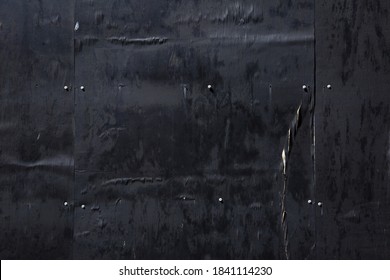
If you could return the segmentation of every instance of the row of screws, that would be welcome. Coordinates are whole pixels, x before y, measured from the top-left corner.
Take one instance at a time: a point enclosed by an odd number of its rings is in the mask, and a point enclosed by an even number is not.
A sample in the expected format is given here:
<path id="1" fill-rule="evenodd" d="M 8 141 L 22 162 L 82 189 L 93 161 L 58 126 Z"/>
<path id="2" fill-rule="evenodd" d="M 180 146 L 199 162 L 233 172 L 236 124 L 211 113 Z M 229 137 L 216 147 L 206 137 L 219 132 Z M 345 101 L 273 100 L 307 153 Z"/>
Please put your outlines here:
<path id="1" fill-rule="evenodd" d="M 302 88 L 305 92 L 307 92 L 309 88 L 309 86 L 305 85 L 303 85 Z M 332 89 L 332 86 L 329 84 L 325 87 L 330 90 Z"/>
<path id="2" fill-rule="evenodd" d="M 309 86 L 305 85 L 303 85 L 302 88 L 305 92 L 307 92 L 309 88 Z M 207 87 L 211 92 L 214 92 L 212 85 L 209 84 Z M 64 90 L 69 91 L 71 88 L 67 86 L 64 86 Z M 332 90 L 332 86 L 329 84 L 325 87 L 330 90 L 331 88 Z M 80 90 L 85 91 L 85 87 L 84 86 L 80 86 Z"/>
<path id="3" fill-rule="evenodd" d="M 317 204 L 320 208 L 321 206 L 322 208 L 323 204 L 322 202 L 318 202 Z M 308 200 L 308 204 L 313 204 L 314 202 L 312 200 Z"/>
<path id="4" fill-rule="evenodd" d="M 220 197 L 218 200 L 221 204 L 222 203 L 224 202 L 223 198 Z M 318 202 L 317 204 L 320 208 L 321 206 L 322 208 L 323 204 L 322 202 Z M 308 204 L 313 204 L 313 201 L 312 200 L 308 200 Z M 68 206 L 69 205 L 67 201 L 65 201 L 64 204 L 64 206 Z M 82 206 L 81 204 L 81 208 L 84 209 L 87 207 L 83 204 Z M 186 200 L 186 197 L 183 197 L 183 200 Z"/>
<path id="5" fill-rule="evenodd" d="M 64 204 L 64 206 L 68 206 L 69 205 L 67 201 L 65 201 Z M 81 207 L 83 209 L 87 208 L 86 207 L 86 205 L 82 204 Z"/>
<path id="6" fill-rule="evenodd" d="M 71 90 L 71 87 L 65 86 L 64 85 L 64 90 L 67 91 Z M 84 86 L 80 86 L 80 90 L 85 91 L 85 87 Z"/>

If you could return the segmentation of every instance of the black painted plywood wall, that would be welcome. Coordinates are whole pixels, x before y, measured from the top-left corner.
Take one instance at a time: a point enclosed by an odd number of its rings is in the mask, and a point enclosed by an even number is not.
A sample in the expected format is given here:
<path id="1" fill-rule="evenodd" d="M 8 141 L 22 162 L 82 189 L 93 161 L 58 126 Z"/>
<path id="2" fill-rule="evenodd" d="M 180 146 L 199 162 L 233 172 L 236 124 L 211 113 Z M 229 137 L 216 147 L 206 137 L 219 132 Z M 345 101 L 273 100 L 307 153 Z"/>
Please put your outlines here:
<path id="1" fill-rule="evenodd" d="M 316 196 L 324 202 L 324 207 L 319 215 L 317 232 L 318 258 L 349 258 L 353 259 L 368 258 L 390 258 L 389 246 L 390 228 L 390 184 L 389 180 L 390 140 L 389 128 L 390 113 L 389 109 L 390 99 L 390 3 L 386 1 L 320 1 L 316 6 L 316 82 L 318 100 L 316 111 Z M 326 87 L 331 84 L 331 91 Z"/>
<path id="2" fill-rule="evenodd" d="M 64 201 L 73 201 L 74 183 L 74 127 L 73 122 L 74 100 L 72 91 L 64 91 L 64 85 L 71 85 L 74 76 L 73 25 L 74 7 L 65 1 L 2 1 L 0 3 L 0 154 L 0 254 L 1 258 L 33 259 L 68 258 L 72 255 L 73 221 L 73 210 L 64 206 Z"/>
<path id="3" fill-rule="evenodd" d="M 2 0 L 0 4 L 0 231 L 0 257 L 7 259 L 331 259 L 389 258 L 389 124 L 388 77 L 390 65 L 389 28 L 389 4 L 385 1 L 256 1 L 201 1 L 135 0 L 19 1 Z"/>

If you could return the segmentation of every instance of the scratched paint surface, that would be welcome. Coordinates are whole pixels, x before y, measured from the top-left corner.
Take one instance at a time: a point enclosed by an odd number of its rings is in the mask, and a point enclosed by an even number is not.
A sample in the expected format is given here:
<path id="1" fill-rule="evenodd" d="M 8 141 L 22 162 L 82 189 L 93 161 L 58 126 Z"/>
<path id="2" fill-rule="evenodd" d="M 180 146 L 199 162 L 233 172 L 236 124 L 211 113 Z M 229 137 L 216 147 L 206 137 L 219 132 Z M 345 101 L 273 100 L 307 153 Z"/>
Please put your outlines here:
<path id="1" fill-rule="evenodd" d="M 372 0 L 357 4 L 338 0 L 262 1 L 188 1 L 136 0 L 20 1 L 0 1 L 0 220 L 0 257 L 6 259 L 287 259 L 389 258 L 389 172 L 389 113 L 387 93 L 389 87 L 388 2 Z"/>
<path id="2" fill-rule="evenodd" d="M 390 30 L 389 23 L 390 3 L 386 1 L 319 1 L 317 8 L 316 34 L 317 40 L 317 91 L 318 99 L 316 117 L 316 149 L 317 153 L 316 166 L 316 191 L 318 199 L 323 202 L 324 208 L 317 210 L 317 218 L 318 233 L 317 250 L 318 258 L 390 259 L 390 219 L 389 158 L 389 137 L 390 41 Z M 327 89 L 328 83 L 332 86 L 331 90 Z"/>
<path id="3" fill-rule="evenodd" d="M 72 84 L 73 72 L 73 7 L 70 2 L 45 0 L 47 1 L 0 1 L 0 138 L 0 258 L 5 259 L 66 259 L 71 257 L 73 233 L 73 211 L 64 205 L 64 201 L 71 201 L 73 195 L 74 145 L 73 126 L 72 122 L 74 102 L 72 93 L 63 91 L 64 84 Z"/>
<path id="4" fill-rule="evenodd" d="M 75 234 L 74 257 L 79 258 L 213 258 L 266 258 L 272 259 L 284 257 L 281 253 L 284 243 L 280 227 L 280 156 L 289 124 L 302 97 L 302 83 L 313 83 L 313 7 L 311 2 L 303 2 L 299 5 L 275 4 L 271 1 L 144 1 L 142 9 L 133 1 L 78 2 L 75 19 L 80 27 L 75 34 L 76 40 L 75 66 L 77 87 L 84 85 L 85 91 L 76 90 L 76 140 L 75 144 L 76 188 L 76 205 L 100 206 L 94 211 L 77 207 L 75 211 Z M 310 182 L 311 162 L 298 159 L 300 170 L 292 170 L 292 177 L 300 186 L 303 195 Z M 301 248 L 293 256 L 306 257 L 312 244 L 305 246 L 297 244 L 304 241 L 299 237 L 290 242 L 293 248 Z M 292 205 L 296 214 L 308 213 L 305 205 Z M 303 226 L 301 221 L 290 219 L 291 227 L 299 231 Z M 311 149 L 302 148 L 301 157 L 309 154 Z M 292 203 L 301 198 L 288 195 L 288 201 Z"/>

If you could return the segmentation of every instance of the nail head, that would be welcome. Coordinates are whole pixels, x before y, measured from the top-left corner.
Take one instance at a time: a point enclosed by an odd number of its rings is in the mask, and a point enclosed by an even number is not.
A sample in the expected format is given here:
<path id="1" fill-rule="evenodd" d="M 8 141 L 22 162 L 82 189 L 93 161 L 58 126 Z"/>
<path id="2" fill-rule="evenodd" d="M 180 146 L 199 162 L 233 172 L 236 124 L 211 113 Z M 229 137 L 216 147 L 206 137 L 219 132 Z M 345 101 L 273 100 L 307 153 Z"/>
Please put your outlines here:
<path id="1" fill-rule="evenodd" d="M 207 87 L 210 92 L 214 93 L 214 89 L 213 89 L 212 85 L 209 84 Z"/>

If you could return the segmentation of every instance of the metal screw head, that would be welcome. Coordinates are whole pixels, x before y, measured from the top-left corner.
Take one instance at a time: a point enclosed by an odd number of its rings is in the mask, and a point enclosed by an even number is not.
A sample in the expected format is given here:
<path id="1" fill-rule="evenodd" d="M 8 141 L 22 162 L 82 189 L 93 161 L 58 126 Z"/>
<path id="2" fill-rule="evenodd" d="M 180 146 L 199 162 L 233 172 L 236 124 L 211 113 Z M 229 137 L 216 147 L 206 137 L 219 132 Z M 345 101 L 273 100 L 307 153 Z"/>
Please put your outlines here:
<path id="1" fill-rule="evenodd" d="M 64 206 L 68 206 L 68 202 L 66 200 L 64 203 Z"/>
<path id="2" fill-rule="evenodd" d="M 303 85 L 302 88 L 306 93 L 308 90 L 308 86 L 307 85 Z"/>
<path id="3" fill-rule="evenodd" d="M 213 89 L 212 85 L 209 84 L 207 87 L 210 92 L 214 93 L 214 89 Z"/>
<path id="4" fill-rule="evenodd" d="M 83 204 L 82 206 L 81 204 L 81 208 L 84 209 L 87 207 Z"/>
<path id="5" fill-rule="evenodd" d="M 329 83 L 327 86 L 327 90 L 328 88 L 329 90 L 333 88 L 332 87 Z"/>
<path id="6" fill-rule="evenodd" d="M 312 204 L 313 203 L 312 200 L 308 200 L 308 202 L 307 200 L 308 204 Z"/>
<path id="7" fill-rule="evenodd" d="M 80 86 L 80 90 L 85 91 L 85 87 L 84 86 Z"/>
<path id="8" fill-rule="evenodd" d="M 318 206 L 321 207 L 323 206 L 323 203 L 322 202 L 318 202 Z"/>

